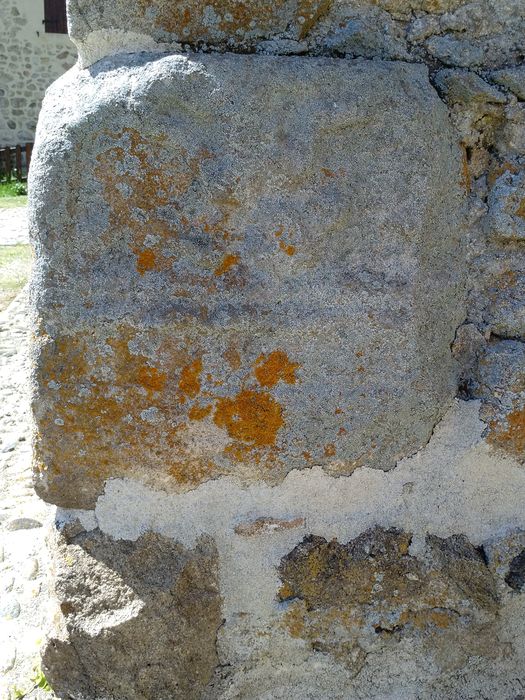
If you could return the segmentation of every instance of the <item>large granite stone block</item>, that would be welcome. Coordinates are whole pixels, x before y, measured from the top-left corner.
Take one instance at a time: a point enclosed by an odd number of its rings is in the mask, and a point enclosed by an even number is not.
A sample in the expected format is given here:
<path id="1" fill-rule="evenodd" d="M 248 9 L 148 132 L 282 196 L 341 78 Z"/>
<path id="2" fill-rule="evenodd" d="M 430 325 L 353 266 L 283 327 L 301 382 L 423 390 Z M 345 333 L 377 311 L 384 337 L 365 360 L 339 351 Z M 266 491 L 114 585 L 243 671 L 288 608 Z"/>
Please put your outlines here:
<path id="1" fill-rule="evenodd" d="M 32 292 L 39 317 L 35 348 L 34 409 L 37 427 L 35 462 L 39 494 L 64 507 L 92 508 L 108 477 L 133 476 L 153 486 L 181 492 L 226 474 L 246 484 L 260 479 L 276 485 L 292 470 L 321 465 L 331 474 L 344 475 L 363 465 L 387 470 L 425 444 L 456 392 L 456 369 L 449 347 L 464 316 L 460 157 L 446 109 L 429 83 L 426 68 L 409 64 L 329 59 L 205 55 L 123 58 L 65 76 L 48 94 L 33 166 L 33 235 L 38 255 Z"/>

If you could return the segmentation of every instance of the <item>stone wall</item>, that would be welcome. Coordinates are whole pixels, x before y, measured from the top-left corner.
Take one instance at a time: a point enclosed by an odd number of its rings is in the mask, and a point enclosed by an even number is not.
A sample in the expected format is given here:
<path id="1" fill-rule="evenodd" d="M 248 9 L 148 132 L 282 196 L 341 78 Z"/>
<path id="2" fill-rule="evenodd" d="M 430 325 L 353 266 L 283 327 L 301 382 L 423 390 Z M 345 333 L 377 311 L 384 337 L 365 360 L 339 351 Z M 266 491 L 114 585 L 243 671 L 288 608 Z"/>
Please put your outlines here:
<path id="1" fill-rule="evenodd" d="M 34 141 L 37 120 L 45 90 L 58 77 L 72 66 L 77 59 L 77 54 L 74 46 L 66 35 L 50 33 L 46 35 L 42 21 L 44 17 L 44 0 L 2 0 L 0 7 L 0 147 L 21 144 Z"/>
<path id="2" fill-rule="evenodd" d="M 35 486 L 43 498 L 59 506 L 54 536 L 56 609 L 42 661 L 57 694 L 77 699 L 198 700 L 361 699 L 522 698 L 525 686 L 525 387 L 524 352 L 525 70 L 522 65 L 525 3 L 515 0 L 258 1 L 143 0 L 130 9 L 125 0 L 70 0 L 70 27 L 82 61 L 48 92 L 41 120 L 32 176 L 31 230 L 37 253 L 32 289 L 34 311 L 33 388 Z"/>

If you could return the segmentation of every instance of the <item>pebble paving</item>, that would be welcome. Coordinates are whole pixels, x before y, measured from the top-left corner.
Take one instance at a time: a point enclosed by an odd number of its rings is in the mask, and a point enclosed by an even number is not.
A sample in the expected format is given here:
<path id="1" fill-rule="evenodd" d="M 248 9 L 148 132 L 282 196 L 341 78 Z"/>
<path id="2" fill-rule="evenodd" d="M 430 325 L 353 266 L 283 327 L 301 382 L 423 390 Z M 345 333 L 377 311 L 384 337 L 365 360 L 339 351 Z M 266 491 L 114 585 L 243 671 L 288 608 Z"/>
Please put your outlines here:
<path id="1" fill-rule="evenodd" d="M 0 700 L 15 700 L 15 691 L 26 693 L 25 698 L 33 700 L 39 698 L 50 700 L 55 697 L 52 693 L 34 689 L 32 680 L 39 665 L 39 650 L 44 638 L 45 619 L 50 613 L 50 598 L 48 592 L 49 559 L 46 548 L 46 535 L 54 514 L 54 509 L 39 499 L 32 488 L 31 465 L 31 444 L 28 391 L 28 296 L 26 288 L 0 315 Z M 28 242 L 25 209 L 0 209 L 0 246 Z M 12 226 L 10 231 L 5 230 L 8 220 Z"/>
<path id="2" fill-rule="evenodd" d="M 25 244 L 29 243 L 28 227 L 27 222 L 27 211 L 26 207 L 19 207 L 15 208 L 0 208 L 0 245 L 6 245 Z"/>

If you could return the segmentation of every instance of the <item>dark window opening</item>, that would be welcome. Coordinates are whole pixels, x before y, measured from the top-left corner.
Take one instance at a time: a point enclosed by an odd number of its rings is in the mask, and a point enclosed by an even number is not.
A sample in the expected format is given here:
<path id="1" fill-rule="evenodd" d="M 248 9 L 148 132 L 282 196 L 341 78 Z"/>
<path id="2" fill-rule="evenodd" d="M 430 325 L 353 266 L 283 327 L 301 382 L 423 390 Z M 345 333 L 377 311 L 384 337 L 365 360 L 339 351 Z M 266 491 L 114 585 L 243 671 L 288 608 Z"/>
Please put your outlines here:
<path id="1" fill-rule="evenodd" d="M 66 0 L 44 0 L 44 19 L 45 31 L 48 33 L 67 33 Z"/>

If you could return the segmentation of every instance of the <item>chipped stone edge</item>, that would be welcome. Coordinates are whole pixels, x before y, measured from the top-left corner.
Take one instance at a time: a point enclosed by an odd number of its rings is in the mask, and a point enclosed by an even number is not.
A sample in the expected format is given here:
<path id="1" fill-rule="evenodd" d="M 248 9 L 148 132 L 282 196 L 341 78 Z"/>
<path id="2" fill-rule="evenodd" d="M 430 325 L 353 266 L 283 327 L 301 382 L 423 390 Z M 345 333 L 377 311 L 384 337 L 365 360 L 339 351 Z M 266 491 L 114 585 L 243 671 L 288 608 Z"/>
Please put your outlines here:
<path id="1" fill-rule="evenodd" d="M 121 54 L 135 54 L 143 52 L 162 54 L 169 53 L 177 53 L 182 51 L 182 45 L 175 43 L 168 45 L 162 45 L 150 35 L 118 29 L 93 30 L 82 40 L 72 37 L 79 54 L 78 64 L 81 69 L 87 69 L 100 60 Z"/>

